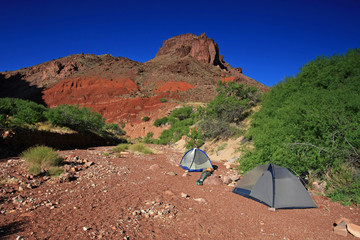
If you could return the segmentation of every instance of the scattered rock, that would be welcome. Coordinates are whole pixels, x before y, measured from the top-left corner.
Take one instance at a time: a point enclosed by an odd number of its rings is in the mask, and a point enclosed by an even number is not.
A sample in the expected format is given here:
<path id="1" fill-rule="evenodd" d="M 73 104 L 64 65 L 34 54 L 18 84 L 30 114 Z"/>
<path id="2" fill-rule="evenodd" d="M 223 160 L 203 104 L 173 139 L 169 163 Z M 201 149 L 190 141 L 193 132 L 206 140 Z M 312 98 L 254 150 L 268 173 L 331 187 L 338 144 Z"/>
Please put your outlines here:
<path id="1" fill-rule="evenodd" d="M 223 183 L 227 185 L 231 183 L 232 181 L 230 177 L 228 176 L 224 176 L 222 179 Z"/>
<path id="2" fill-rule="evenodd" d="M 182 199 L 183 198 L 189 199 L 187 198 L 191 197 L 187 194 L 182 192 L 181 195 Z"/>
<path id="3" fill-rule="evenodd" d="M 175 194 L 171 191 L 170 190 L 166 190 L 165 193 L 167 195 L 171 195 L 171 196 Z"/>
<path id="4" fill-rule="evenodd" d="M 335 234 L 342 236 L 345 236 L 346 237 L 348 233 L 346 226 L 346 222 L 345 221 L 341 221 L 340 223 L 335 226 L 333 230 Z"/>
<path id="5" fill-rule="evenodd" d="M 173 172 L 169 172 L 166 174 L 173 176 L 177 176 L 177 173 Z"/>
<path id="6" fill-rule="evenodd" d="M 92 166 L 94 163 L 95 162 L 89 161 L 85 163 L 85 166 L 88 167 Z"/>
<path id="7" fill-rule="evenodd" d="M 203 198 L 196 198 L 192 199 L 200 203 L 206 203 L 206 200 Z"/>
<path id="8" fill-rule="evenodd" d="M 345 222 L 346 225 L 352 222 L 347 218 L 342 217 L 340 218 L 335 221 L 335 225 L 339 225 L 341 222 Z"/>
<path id="9" fill-rule="evenodd" d="M 347 228 L 348 232 L 349 232 L 356 237 L 360 238 L 360 226 L 358 225 L 354 225 L 356 224 L 349 223 L 348 225 L 347 223 Z"/>
<path id="10" fill-rule="evenodd" d="M 208 177 L 204 180 L 204 185 L 216 185 L 218 186 L 223 185 L 223 181 L 220 178 L 220 177 L 215 174 L 212 175 Z"/>

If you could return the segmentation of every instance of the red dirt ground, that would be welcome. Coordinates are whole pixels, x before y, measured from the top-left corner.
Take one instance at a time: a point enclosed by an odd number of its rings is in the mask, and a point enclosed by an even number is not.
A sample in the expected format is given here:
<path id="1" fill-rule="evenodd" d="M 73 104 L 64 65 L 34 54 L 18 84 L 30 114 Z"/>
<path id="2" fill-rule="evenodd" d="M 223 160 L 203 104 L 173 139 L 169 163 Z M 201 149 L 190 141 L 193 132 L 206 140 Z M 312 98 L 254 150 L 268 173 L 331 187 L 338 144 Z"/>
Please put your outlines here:
<path id="1" fill-rule="evenodd" d="M 199 186 L 195 184 L 201 173 L 191 173 L 187 176 L 182 175 L 186 172 L 178 166 L 183 153 L 165 146 L 149 146 L 158 151 L 152 155 L 126 154 L 119 158 L 112 155 L 112 147 L 102 147 L 80 150 L 59 151 L 76 173 L 77 178 L 72 181 L 49 180 L 41 179 L 41 184 L 35 180 L 28 179 L 22 159 L 16 158 L 0 160 L 1 172 L 0 239 L 206 239 L 347 239 L 356 239 L 351 235 L 344 237 L 337 235 L 333 232 L 333 223 L 341 217 L 346 217 L 356 224 L 360 224 L 360 208 L 343 206 L 324 197 L 311 194 L 318 208 L 314 209 L 269 211 L 266 206 L 231 192 L 233 188 L 226 185 L 207 185 Z M 218 176 L 232 174 L 221 162 L 213 162 L 217 167 L 214 173 Z M 83 162 L 94 162 L 90 167 L 84 167 Z"/>

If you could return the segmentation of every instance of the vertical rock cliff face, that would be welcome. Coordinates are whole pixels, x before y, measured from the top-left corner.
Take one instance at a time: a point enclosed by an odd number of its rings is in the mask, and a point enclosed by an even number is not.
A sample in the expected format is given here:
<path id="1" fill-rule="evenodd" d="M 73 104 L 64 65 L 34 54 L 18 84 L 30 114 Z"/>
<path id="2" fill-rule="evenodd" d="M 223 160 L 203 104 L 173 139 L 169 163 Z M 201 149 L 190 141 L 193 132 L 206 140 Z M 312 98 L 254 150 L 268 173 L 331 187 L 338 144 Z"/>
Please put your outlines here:
<path id="1" fill-rule="evenodd" d="M 190 56 L 200 62 L 204 63 L 208 63 L 215 66 L 219 66 L 224 69 L 225 67 L 220 59 L 219 50 L 218 46 L 213 39 L 208 38 L 205 33 L 198 36 L 189 33 L 187 34 L 179 35 L 164 41 L 162 46 L 157 53 L 155 58 L 166 55 L 173 55 L 177 56 L 181 58 L 183 57 Z"/>

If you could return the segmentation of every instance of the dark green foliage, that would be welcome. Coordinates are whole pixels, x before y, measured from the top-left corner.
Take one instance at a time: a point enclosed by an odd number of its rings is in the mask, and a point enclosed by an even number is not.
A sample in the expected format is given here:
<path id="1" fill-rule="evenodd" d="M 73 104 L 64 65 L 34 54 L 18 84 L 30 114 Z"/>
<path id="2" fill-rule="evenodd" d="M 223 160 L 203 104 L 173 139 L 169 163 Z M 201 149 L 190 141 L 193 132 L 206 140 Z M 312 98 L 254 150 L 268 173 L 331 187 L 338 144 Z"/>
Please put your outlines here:
<path id="1" fill-rule="evenodd" d="M 152 132 L 148 132 L 146 136 L 144 137 L 143 142 L 148 144 L 152 144 L 156 142 L 154 138 L 153 140 L 153 137 L 154 133 Z"/>
<path id="2" fill-rule="evenodd" d="M 168 102 L 168 100 L 164 98 L 161 98 L 160 101 L 161 103 Z"/>
<path id="3" fill-rule="evenodd" d="M 291 77 L 276 85 L 263 99 L 263 105 L 259 112 L 254 115 L 251 128 L 247 137 L 252 139 L 255 149 L 244 156 L 241 162 L 241 168 L 246 171 L 257 165 L 271 161 L 279 165 L 291 168 L 301 174 L 306 174 L 309 169 L 319 173 L 320 177 L 330 168 L 341 166 L 345 162 L 359 166 L 360 130 L 360 49 L 350 50 L 346 55 L 328 57 L 330 58 L 320 57 L 304 66 L 296 77 Z"/>
<path id="4" fill-rule="evenodd" d="M 46 120 L 45 119 L 44 113 L 47 109 L 43 106 L 34 102 L 26 100 L 11 98 L 0 98 L 0 113 L 1 117 L 0 124 L 5 125 L 6 116 L 10 117 L 10 123 L 19 126 L 23 124 L 32 124 Z"/>
<path id="5" fill-rule="evenodd" d="M 188 150 L 193 148 L 197 148 L 201 147 L 204 143 L 204 138 L 202 134 L 198 129 L 194 128 L 193 127 L 190 131 L 190 134 L 187 135 L 188 139 L 189 139 L 186 144 L 186 147 Z"/>
<path id="6" fill-rule="evenodd" d="M 175 142 L 181 139 L 181 137 L 188 134 L 190 130 L 190 126 L 192 126 L 193 125 L 195 121 L 193 115 L 193 111 L 192 107 L 188 106 L 184 106 L 184 107 L 176 109 L 172 112 L 167 120 L 171 125 L 171 128 L 162 132 L 158 140 L 158 144 L 167 144 L 171 142 Z"/>
<path id="7" fill-rule="evenodd" d="M 256 105 L 258 97 L 258 93 L 256 88 L 252 87 L 247 87 L 242 84 L 238 84 L 234 82 L 227 83 L 219 81 L 217 86 L 217 90 L 218 94 L 207 106 L 206 115 L 217 119 L 223 121 L 230 123 L 234 122 L 237 123 L 244 119 L 244 118 L 248 116 L 250 108 Z"/>
<path id="8" fill-rule="evenodd" d="M 154 125 L 154 126 L 158 127 L 162 125 L 166 125 L 164 124 L 168 123 L 168 117 L 163 117 L 165 118 L 157 119 L 155 120 Z"/>
<path id="9" fill-rule="evenodd" d="M 150 120 L 151 119 L 147 116 L 146 116 L 142 118 L 142 121 L 146 121 L 145 122 Z"/>
<path id="10" fill-rule="evenodd" d="M 189 119 L 191 116 L 193 112 L 193 111 L 192 107 L 188 106 L 183 106 L 185 107 L 178 108 L 173 110 L 171 113 L 169 118 L 172 120 L 175 119 L 182 121 L 182 120 Z"/>
<path id="11" fill-rule="evenodd" d="M 92 112 L 90 109 L 84 107 L 80 108 L 76 106 L 68 105 L 61 105 L 56 108 L 50 110 L 46 114 L 47 118 L 53 125 L 58 126 L 65 126 L 70 128 L 74 130 L 82 132 L 91 130 L 98 132 L 102 130 L 105 125 L 105 121 L 99 113 Z"/>
<path id="12" fill-rule="evenodd" d="M 0 114 L 0 128 L 5 128 L 6 124 L 6 115 L 2 114 Z"/>
<path id="13" fill-rule="evenodd" d="M 219 81 L 217 87 L 218 94 L 214 100 L 210 101 L 205 109 L 199 109 L 199 115 L 201 119 L 199 127 L 205 139 L 222 138 L 228 138 L 236 134 L 240 131 L 240 122 L 246 118 L 251 112 L 251 108 L 257 104 L 258 100 L 259 94 L 256 88 L 243 86 L 245 85 L 232 82 L 226 83 Z"/>
<path id="14" fill-rule="evenodd" d="M 120 128 L 118 124 L 114 123 L 109 123 L 105 125 L 105 128 L 106 130 L 114 132 L 116 134 L 120 135 L 124 135 L 127 133 L 122 129 Z"/>

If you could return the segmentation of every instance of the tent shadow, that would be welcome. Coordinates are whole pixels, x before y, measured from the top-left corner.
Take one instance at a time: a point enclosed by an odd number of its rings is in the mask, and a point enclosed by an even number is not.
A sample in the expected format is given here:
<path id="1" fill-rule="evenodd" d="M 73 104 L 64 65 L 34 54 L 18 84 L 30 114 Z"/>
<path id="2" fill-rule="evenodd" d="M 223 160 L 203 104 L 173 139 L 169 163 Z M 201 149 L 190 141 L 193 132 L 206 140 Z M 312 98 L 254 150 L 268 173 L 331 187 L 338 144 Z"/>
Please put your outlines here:
<path id="1" fill-rule="evenodd" d="M 24 231 L 24 227 L 25 223 L 24 221 L 17 221 L 1 226 L 0 227 L 0 240 L 5 239 L 9 239 L 8 237 L 11 235 Z"/>

